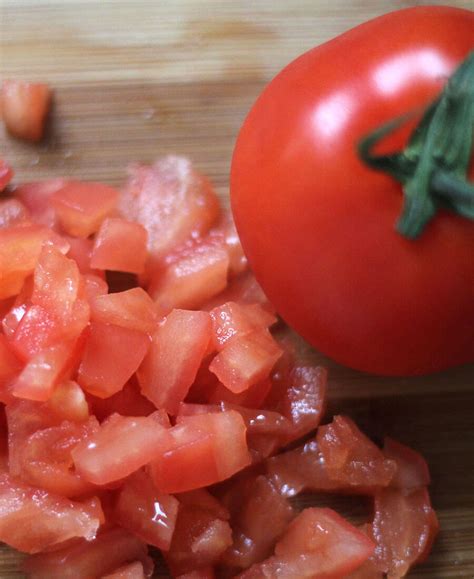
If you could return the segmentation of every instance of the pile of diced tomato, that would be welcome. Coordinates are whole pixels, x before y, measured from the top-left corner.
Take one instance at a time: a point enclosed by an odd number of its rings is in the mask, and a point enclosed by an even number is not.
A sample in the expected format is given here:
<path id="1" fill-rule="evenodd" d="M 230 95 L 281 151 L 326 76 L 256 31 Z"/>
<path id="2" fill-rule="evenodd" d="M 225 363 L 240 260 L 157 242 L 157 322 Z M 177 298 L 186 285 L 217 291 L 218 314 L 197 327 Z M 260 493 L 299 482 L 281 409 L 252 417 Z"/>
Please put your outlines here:
<path id="1" fill-rule="evenodd" d="M 103 184 L 60 179 L 12 185 L 12 168 L 0 162 L 0 300 L 0 397 L 1 403 L 0 540 L 27 554 L 23 572 L 35 579 L 144 578 L 154 573 L 150 547 L 160 550 L 172 576 L 180 579 L 255 578 L 398 578 L 427 557 L 438 526 L 427 491 L 429 472 L 420 454 L 389 438 L 381 450 L 346 416 L 335 416 L 324 425 L 327 371 L 303 360 L 286 336 L 274 330 L 279 320 L 249 269 L 230 217 L 222 213 L 212 186 L 186 159 L 169 155 L 151 166 L 131 165 L 127 183 L 119 190 Z M 314 507 L 298 511 L 292 498 L 303 492 L 355 494 L 371 497 L 373 508 L 363 526 L 356 526 L 331 509 Z"/>

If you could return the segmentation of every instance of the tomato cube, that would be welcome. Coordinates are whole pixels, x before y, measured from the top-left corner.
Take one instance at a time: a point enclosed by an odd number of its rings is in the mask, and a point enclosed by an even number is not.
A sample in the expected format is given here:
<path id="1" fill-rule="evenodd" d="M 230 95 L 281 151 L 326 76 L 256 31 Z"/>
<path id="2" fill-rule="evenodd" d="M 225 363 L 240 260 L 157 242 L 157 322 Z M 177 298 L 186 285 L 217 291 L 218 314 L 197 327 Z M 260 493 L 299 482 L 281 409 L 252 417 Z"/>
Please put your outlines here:
<path id="1" fill-rule="evenodd" d="M 392 488 L 383 489 L 375 495 L 375 514 L 372 526 L 372 533 L 377 545 L 374 558 L 377 566 L 391 577 L 403 577 L 414 564 L 424 561 L 439 530 L 439 526 L 436 515 L 431 506 L 430 499 L 426 488 L 421 488 L 410 491 Z"/>
<path id="2" fill-rule="evenodd" d="M 267 328 L 274 324 L 277 320 L 275 316 L 265 310 L 258 304 L 240 304 L 233 302 L 228 302 L 211 310 L 210 314 L 213 322 L 213 339 L 214 345 L 217 350 L 222 350 L 224 346 L 232 341 L 235 337 L 247 334 L 254 330 Z"/>
<path id="3" fill-rule="evenodd" d="M 51 197 L 51 202 L 55 210 L 58 221 L 65 232 L 76 237 L 86 237 L 98 231 L 102 222 L 115 208 L 119 195 L 118 191 L 111 187 L 100 183 L 73 181 L 65 181 L 63 186 L 54 192 Z"/>
<path id="4" fill-rule="evenodd" d="M 153 563 L 147 555 L 147 546 L 135 536 L 120 528 L 111 528 L 99 534 L 94 540 L 72 542 L 53 551 L 38 554 L 27 558 L 23 564 L 23 569 L 31 579 L 88 579 L 101 577 L 105 574 L 112 572 L 125 563 L 138 560 L 142 563 L 147 577 L 151 576 L 153 568 Z"/>
<path id="5" fill-rule="evenodd" d="M 232 543 L 232 531 L 228 522 L 221 519 L 208 510 L 197 505 L 181 505 L 178 515 L 169 553 L 165 553 L 165 558 L 174 576 L 190 572 L 216 564 L 224 552 Z"/>
<path id="6" fill-rule="evenodd" d="M 144 271 L 147 254 L 147 233 L 143 225 L 119 218 L 108 218 L 103 221 L 95 239 L 91 257 L 91 267 L 101 270 L 109 270 L 134 273 L 138 274 Z"/>
<path id="7" fill-rule="evenodd" d="M 25 183 L 21 184 L 15 188 L 14 193 L 15 197 L 19 199 L 26 207 L 31 215 L 35 223 L 53 228 L 56 223 L 55 213 L 50 201 L 52 194 L 63 186 L 64 180 L 60 178 L 37 182 Z"/>
<path id="8" fill-rule="evenodd" d="M 156 408 L 148 399 L 141 395 L 140 391 L 135 379 L 133 378 L 118 392 L 110 397 L 103 399 L 88 394 L 88 401 L 91 407 L 91 412 L 101 421 L 115 413 L 125 416 L 148 416 L 157 410 Z"/>
<path id="9" fill-rule="evenodd" d="M 146 577 L 144 570 L 143 565 L 140 561 L 137 561 L 132 563 L 124 565 L 110 574 L 105 575 L 100 579 L 145 579 Z"/>
<path id="10" fill-rule="evenodd" d="M 301 512 L 292 522 L 276 546 L 274 555 L 263 562 L 255 565 L 240 575 L 242 579 L 255 579 L 265 577 L 324 579 L 331 577 L 343 577 L 361 565 L 374 552 L 374 545 L 367 536 L 330 509 L 318 508 L 308 508 Z"/>
<path id="11" fill-rule="evenodd" d="M 380 449 L 361 432 L 349 417 L 335 416 L 331 424 L 322 426 L 318 430 L 316 437 L 329 478 L 340 483 L 348 489 L 354 486 L 370 487 L 374 488 L 387 486 L 395 474 L 397 467 L 395 461 L 386 458 Z"/>
<path id="12" fill-rule="evenodd" d="M 213 568 L 210 566 L 208 566 L 203 568 L 179 575 L 176 579 L 215 579 L 215 574 Z"/>
<path id="13" fill-rule="evenodd" d="M 120 200 L 120 208 L 124 216 L 144 226 L 148 234 L 148 250 L 157 259 L 163 258 L 174 248 L 188 239 L 205 234 L 219 214 L 219 203 L 214 191 L 208 180 L 195 170 L 188 159 L 175 156 L 168 156 L 157 160 L 151 167 L 136 164 L 129 167 L 129 180 Z"/>
<path id="14" fill-rule="evenodd" d="M 189 492 L 180 493 L 176 495 L 181 505 L 185 505 L 190 507 L 197 506 L 200 508 L 204 509 L 213 514 L 218 518 L 224 520 L 229 520 L 230 516 L 228 509 L 215 497 L 210 492 L 203 488 L 187 491 Z"/>
<path id="15" fill-rule="evenodd" d="M 0 389 L 3 390 L 19 373 L 21 368 L 21 364 L 11 348 L 5 336 L 0 333 Z"/>
<path id="16" fill-rule="evenodd" d="M 99 425 L 95 417 L 91 417 L 87 422 L 78 423 L 64 420 L 60 425 L 38 430 L 30 435 L 23 442 L 20 454 L 21 471 L 20 476 L 23 481 L 55 494 L 71 498 L 81 496 L 93 491 L 94 487 L 83 479 L 73 468 L 73 463 L 71 452 L 80 442 L 86 440 L 98 431 Z"/>
<path id="17" fill-rule="evenodd" d="M 77 265 L 73 260 L 66 257 L 53 246 L 46 245 L 42 249 L 34 271 L 34 285 L 31 299 L 32 303 L 40 306 L 67 325 L 72 316 L 74 305 L 78 297 L 80 280 L 80 274 Z"/>
<path id="18" fill-rule="evenodd" d="M 211 321 L 208 313 L 179 310 L 173 310 L 158 328 L 153 337 L 151 347 L 137 375 L 143 395 L 152 401 L 159 408 L 164 408 L 169 414 L 176 414 L 180 403 L 186 396 L 194 380 L 209 343 L 211 334 Z"/>
<path id="19" fill-rule="evenodd" d="M 37 401 L 45 401 L 50 399 L 54 389 L 58 382 L 64 379 L 71 367 L 76 353 L 74 344 L 68 342 L 51 346 L 41 351 L 30 359 L 13 385 L 12 393 L 15 397 L 20 398 Z"/>
<path id="20" fill-rule="evenodd" d="M 235 508 L 232 514 L 233 543 L 223 556 L 223 563 L 228 566 L 243 569 L 261 561 L 273 553 L 273 549 L 277 540 L 282 534 L 296 514 L 286 498 L 282 497 L 270 480 L 263 476 L 258 476 L 245 485 L 237 478 L 231 491 L 235 496 Z"/>
<path id="21" fill-rule="evenodd" d="M 67 380 L 56 386 L 48 402 L 49 407 L 55 415 L 64 420 L 70 420 L 74 422 L 81 422 L 86 420 L 89 416 L 89 407 L 84 392 L 77 382 L 71 380 Z"/>
<path id="22" fill-rule="evenodd" d="M 11 313 L 4 320 L 4 325 L 8 326 L 7 333 L 12 333 L 11 340 L 11 345 L 17 355 L 24 360 L 30 359 L 59 340 L 60 332 L 57 321 L 49 312 L 40 306 L 34 305 L 15 307 Z M 14 322 L 18 322 L 16 328 Z"/>
<path id="23" fill-rule="evenodd" d="M 49 110 L 51 99 L 51 91 L 47 84 L 41 83 L 33 83 L 16 80 L 4 80 L 2 86 L 2 112 L 3 120 L 8 131 L 12 136 L 29 141 L 39 141 L 43 137 L 45 121 Z"/>
<path id="24" fill-rule="evenodd" d="M 282 351 L 268 331 L 259 329 L 236 337 L 230 341 L 212 361 L 209 368 L 228 389 L 235 393 L 239 393 L 268 377 L 274 365 L 281 355 Z"/>
<path id="25" fill-rule="evenodd" d="M 164 270 L 158 269 L 148 290 L 155 301 L 159 312 L 164 316 L 175 308 L 195 309 L 199 308 L 208 300 L 222 291 L 226 286 L 229 260 L 228 255 L 223 247 L 210 240 L 201 240 L 170 257 L 170 262 Z"/>
<path id="26" fill-rule="evenodd" d="M 151 465 L 151 474 L 156 487 L 161 493 L 176 493 L 206 486 L 224 480 L 250 464 L 250 456 L 247 448 L 245 423 L 239 413 L 231 411 L 190 416 L 180 418 L 180 423 L 168 431 L 173 443 L 161 453 L 156 455 Z"/>
<path id="27" fill-rule="evenodd" d="M 245 271 L 230 281 L 228 285 L 224 291 L 211 299 L 204 305 L 202 309 L 210 310 L 227 302 L 234 302 L 246 304 L 259 304 L 269 312 L 274 313 L 274 308 L 269 302 L 262 289 L 256 280 L 255 277 L 251 271 Z"/>
<path id="28" fill-rule="evenodd" d="M 222 235 L 226 250 L 229 256 L 229 270 L 232 276 L 235 276 L 247 270 L 248 266 L 248 262 L 243 250 L 231 213 L 227 212 L 223 217 L 217 227 L 212 231 Z"/>
<path id="29" fill-rule="evenodd" d="M 30 217 L 27 209 L 19 200 L 13 199 L 0 200 L 0 228 L 5 228 L 21 224 L 26 224 L 29 220 Z M 1 165 L 0 167 L 0 191 L 1 189 Z"/>
<path id="30" fill-rule="evenodd" d="M 132 532 L 146 543 L 166 551 L 169 550 L 178 512 L 179 502 L 174 496 L 158 492 L 148 475 L 144 471 L 139 471 L 127 479 L 119 492 L 115 512 L 115 518 L 118 524 Z"/>
<path id="31" fill-rule="evenodd" d="M 7 186 L 11 180 L 14 174 L 13 170 L 9 164 L 2 159 L 0 159 L 0 192 L 2 192 Z"/>
<path id="32" fill-rule="evenodd" d="M 106 324 L 94 321 L 91 325 L 77 379 L 80 385 L 88 392 L 98 397 L 105 398 L 112 395 L 121 390 L 140 365 L 148 349 L 150 342 L 149 337 L 142 332 L 113 324 Z"/>
<path id="33" fill-rule="evenodd" d="M 83 537 L 90 541 L 95 537 L 101 521 L 101 516 L 97 512 L 97 508 L 86 503 L 74 502 L 66 498 L 55 495 L 39 488 L 29 486 L 13 479 L 8 474 L 0 474 L 0 540 L 17 549 L 29 553 L 35 553 L 69 540 L 75 537 Z"/>
<path id="34" fill-rule="evenodd" d="M 124 417 L 114 413 L 101 426 L 98 432 L 87 441 L 81 443 L 71 452 L 77 471 L 87 480 L 98 485 L 104 485 L 124 478 L 144 466 L 161 453 L 161 449 L 169 447 L 169 431 L 151 416 L 147 417 Z"/>
<path id="35" fill-rule="evenodd" d="M 126 291 L 100 295 L 93 300 L 91 306 L 91 316 L 94 321 L 105 323 L 114 324 L 119 326 L 136 330 L 149 334 L 153 334 L 157 328 L 158 319 L 153 302 L 148 294 L 141 288 L 136 287 Z"/>
<path id="36" fill-rule="evenodd" d="M 391 481 L 390 486 L 401 489 L 414 489 L 430 485 L 430 475 L 427 463 L 423 457 L 416 451 L 386 436 L 384 443 L 383 453 L 389 459 L 395 461 L 397 465 L 397 469 L 395 474 Z"/>

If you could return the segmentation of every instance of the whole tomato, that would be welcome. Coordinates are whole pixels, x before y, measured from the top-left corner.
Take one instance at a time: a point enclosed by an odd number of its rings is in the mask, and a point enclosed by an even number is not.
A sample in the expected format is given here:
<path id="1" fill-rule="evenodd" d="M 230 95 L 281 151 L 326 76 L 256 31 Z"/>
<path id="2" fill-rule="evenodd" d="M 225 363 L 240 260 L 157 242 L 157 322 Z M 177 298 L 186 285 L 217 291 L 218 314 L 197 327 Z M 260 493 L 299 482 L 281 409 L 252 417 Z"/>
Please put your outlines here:
<path id="1" fill-rule="evenodd" d="M 358 158 L 357 145 L 363 137 L 393 119 L 425 107 L 442 91 L 447 79 L 474 48 L 474 12 L 448 7 L 418 7 L 390 13 L 368 22 L 304 54 L 286 67 L 266 88 L 250 112 L 240 132 L 234 152 L 231 175 L 232 208 L 243 246 L 256 276 L 281 316 L 315 347 L 341 363 L 357 369 L 385 375 L 411 375 L 429 373 L 474 360 L 474 223 L 449 210 L 439 210 L 415 240 L 401 235 L 394 226 L 404 203 L 401 184 L 389 175 L 373 170 Z M 402 149 L 415 123 L 411 122 L 385 139 L 378 153 Z M 470 180 L 474 174 L 471 158 Z"/>

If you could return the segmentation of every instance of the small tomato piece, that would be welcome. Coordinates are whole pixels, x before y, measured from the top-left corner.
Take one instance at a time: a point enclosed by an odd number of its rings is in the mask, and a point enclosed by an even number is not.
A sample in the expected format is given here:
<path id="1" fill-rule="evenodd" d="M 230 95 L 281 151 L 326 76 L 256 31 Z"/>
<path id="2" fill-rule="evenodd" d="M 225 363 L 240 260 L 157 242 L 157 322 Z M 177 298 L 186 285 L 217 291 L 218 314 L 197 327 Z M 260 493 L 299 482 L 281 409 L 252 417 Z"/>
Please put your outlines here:
<path id="1" fill-rule="evenodd" d="M 107 218 L 102 223 L 95 239 L 91 255 L 91 267 L 100 270 L 108 270 L 140 274 L 144 271 L 147 254 L 147 233 L 144 227 L 139 224 L 120 218 Z"/>
<path id="2" fill-rule="evenodd" d="M 396 462 L 397 466 L 397 470 L 391 481 L 390 486 L 395 488 L 404 489 L 414 489 L 430 485 L 430 476 L 428 466 L 424 458 L 416 451 L 386 436 L 384 443 L 383 451 L 387 458 Z"/>
<path id="3" fill-rule="evenodd" d="M 29 213 L 25 206 L 18 199 L 6 199 L 0 201 L 0 228 L 5 228 L 20 224 L 24 224 L 29 221 Z M 0 167 L 0 173 L 1 171 L 1 165 Z M 1 172 L 0 174 L 0 180 L 1 178 Z M 0 184 L 0 190 L 1 188 L 1 182 Z"/>
<path id="4" fill-rule="evenodd" d="M 0 159 L 0 192 L 2 192 L 7 186 L 13 177 L 14 173 L 10 165 L 2 159 Z"/>
<path id="5" fill-rule="evenodd" d="M 36 142 L 40 140 L 43 136 L 46 117 L 49 110 L 51 99 L 51 91 L 48 85 L 43 83 L 34 83 L 15 80 L 4 80 L 2 86 L 2 110 L 3 120 L 8 131 L 13 136 L 20 139 Z"/>
<path id="6" fill-rule="evenodd" d="M 48 402 L 50 409 L 60 418 L 66 420 L 70 420 L 74 422 L 84 422 L 89 416 L 89 407 L 84 392 L 77 382 L 71 380 L 67 380 L 56 386 Z"/>
<path id="7" fill-rule="evenodd" d="M 119 195 L 118 191 L 111 187 L 101 183 L 72 181 L 67 181 L 51 195 L 51 201 L 56 213 L 59 222 L 64 231 L 72 236 L 85 238 L 98 231 L 102 222 L 115 208 Z"/>
<path id="8" fill-rule="evenodd" d="M 35 223 L 43 225 L 47 227 L 54 228 L 56 224 L 56 219 L 54 209 L 51 204 L 51 198 L 52 194 L 63 186 L 65 181 L 61 178 L 36 182 L 24 183 L 17 186 L 14 191 L 15 198 L 18 198 L 26 207 Z"/>
<path id="9" fill-rule="evenodd" d="M 122 566 L 116 570 L 112 573 L 102 576 L 102 579 L 145 579 L 146 577 L 144 570 L 143 565 L 140 561 L 138 561 Z"/>

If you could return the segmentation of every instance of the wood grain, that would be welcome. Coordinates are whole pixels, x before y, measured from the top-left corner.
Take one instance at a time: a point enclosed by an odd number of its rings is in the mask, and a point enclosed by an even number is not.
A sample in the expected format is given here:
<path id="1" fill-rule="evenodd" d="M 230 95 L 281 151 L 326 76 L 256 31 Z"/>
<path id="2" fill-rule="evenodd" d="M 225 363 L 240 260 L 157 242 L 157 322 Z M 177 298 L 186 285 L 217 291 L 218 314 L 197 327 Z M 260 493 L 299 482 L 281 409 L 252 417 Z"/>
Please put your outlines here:
<path id="1" fill-rule="evenodd" d="M 386 11 L 424 2 L 317 0 L 134 0 L 0 0 L 0 64 L 2 77 L 44 79 L 55 87 L 55 102 L 48 139 L 34 147 L 0 136 L 0 154 L 15 165 L 18 181 L 65 175 L 119 184 L 123 179 L 127 162 L 134 160 L 149 161 L 160 154 L 174 152 L 190 156 L 213 181 L 222 199 L 227 204 L 228 173 L 233 144 L 244 115 L 266 82 L 283 66 L 300 53 L 358 23 Z M 443 528 L 430 560 L 412 573 L 412 577 L 439 579 L 474 578 L 474 368 L 470 366 L 423 379 L 379 379 L 344 369 L 313 352 L 313 358 L 327 363 L 330 369 L 330 412 L 350 412 L 375 438 L 387 433 L 419 449 L 428 457 L 433 477 L 432 498 Z M 23 577 L 18 570 L 19 555 L 4 547 L 0 553 L 0 579 Z M 473 8 L 472 0 L 449 2 L 460 7 Z M 304 497 L 300 504 L 314 503 L 314 497 Z M 353 508 L 339 502 L 342 511 Z"/>

